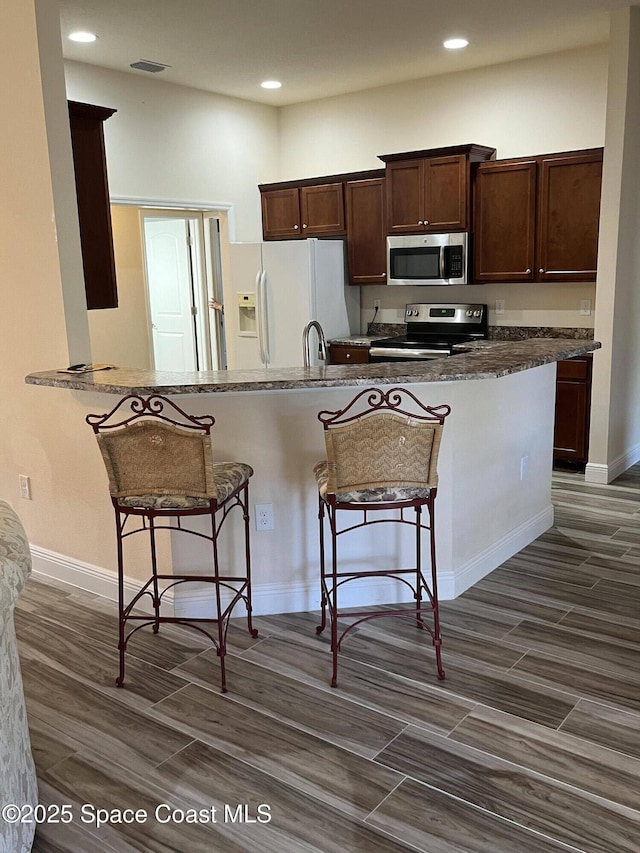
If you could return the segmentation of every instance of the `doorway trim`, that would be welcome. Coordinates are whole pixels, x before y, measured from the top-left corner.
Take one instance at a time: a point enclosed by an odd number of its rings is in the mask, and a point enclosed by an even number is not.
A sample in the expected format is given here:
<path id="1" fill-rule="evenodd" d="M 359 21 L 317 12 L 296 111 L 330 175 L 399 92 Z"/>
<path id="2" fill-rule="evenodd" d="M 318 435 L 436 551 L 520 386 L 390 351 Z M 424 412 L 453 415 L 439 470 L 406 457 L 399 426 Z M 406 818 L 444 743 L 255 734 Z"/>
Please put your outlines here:
<path id="1" fill-rule="evenodd" d="M 230 242 L 235 242 L 235 215 L 233 205 L 223 202 L 210 202 L 160 199 L 160 198 L 121 196 L 111 195 L 109 204 L 116 205 L 125 205 L 143 208 L 147 207 L 171 210 L 184 210 L 217 212 L 225 214 L 227 235 Z"/>

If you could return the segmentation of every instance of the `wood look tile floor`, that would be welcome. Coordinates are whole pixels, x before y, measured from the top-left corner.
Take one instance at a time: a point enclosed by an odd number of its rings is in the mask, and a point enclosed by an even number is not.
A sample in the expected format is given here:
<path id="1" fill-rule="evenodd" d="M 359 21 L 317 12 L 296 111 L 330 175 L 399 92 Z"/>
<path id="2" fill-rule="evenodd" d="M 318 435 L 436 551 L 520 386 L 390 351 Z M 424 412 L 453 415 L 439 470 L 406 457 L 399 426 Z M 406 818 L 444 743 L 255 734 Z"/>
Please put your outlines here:
<path id="1" fill-rule="evenodd" d="M 249 638 L 241 618 L 231 627 L 227 695 L 219 693 L 217 657 L 200 634 L 165 625 L 157 636 L 141 630 L 131 642 L 125 689 L 114 686 L 116 621 L 114 603 L 61 584 L 31 580 L 19 602 L 16 620 L 33 748 L 43 804 L 71 804 L 75 820 L 69 824 L 46 824 L 39 827 L 33 849 L 42 853 L 210 852 L 323 853 L 561 853 L 637 853 L 640 849 L 640 468 L 638 464 L 609 486 L 586 485 L 580 473 L 554 473 L 555 526 L 455 601 L 442 603 L 445 682 L 437 681 L 433 651 L 425 633 L 400 620 L 380 619 L 361 627 L 346 641 L 341 658 L 338 690 L 331 690 L 328 640 L 315 634 L 317 615 L 306 613 L 255 618 L 260 637 Z M 109 810 L 145 809 L 147 822 L 96 824 L 82 805 Z M 216 822 L 162 821 L 153 816 L 158 803 L 188 815 L 215 811 Z"/>

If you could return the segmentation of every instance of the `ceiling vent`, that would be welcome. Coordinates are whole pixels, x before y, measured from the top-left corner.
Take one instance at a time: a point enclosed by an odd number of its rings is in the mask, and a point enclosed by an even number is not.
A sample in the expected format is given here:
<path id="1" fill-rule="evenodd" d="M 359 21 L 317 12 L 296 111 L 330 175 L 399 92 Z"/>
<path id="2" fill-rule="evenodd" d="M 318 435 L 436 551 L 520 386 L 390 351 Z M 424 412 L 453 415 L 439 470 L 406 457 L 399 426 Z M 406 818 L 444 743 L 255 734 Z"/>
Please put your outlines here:
<path id="1" fill-rule="evenodd" d="M 151 73 L 158 73 L 171 66 L 147 60 L 142 59 L 130 64 L 131 68 Z"/>

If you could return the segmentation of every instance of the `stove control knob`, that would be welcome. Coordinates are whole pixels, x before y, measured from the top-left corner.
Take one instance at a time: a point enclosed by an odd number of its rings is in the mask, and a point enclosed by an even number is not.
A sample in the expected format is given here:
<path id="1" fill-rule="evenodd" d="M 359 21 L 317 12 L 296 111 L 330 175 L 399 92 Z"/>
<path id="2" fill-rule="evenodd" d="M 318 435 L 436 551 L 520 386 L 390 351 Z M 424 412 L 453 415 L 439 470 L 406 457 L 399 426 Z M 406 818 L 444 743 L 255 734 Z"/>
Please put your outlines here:
<path id="1" fill-rule="evenodd" d="M 481 311 L 478 309 L 477 309 L 473 311 L 473 316 L 477 318 L 479 318 L 481 315 Z"/>
<path id="2" fill-rule="evenodd" d="M 472 317 L 473 315 L 473 311 L 472 309 L 468 309 L 466 312 L 466 316 L 468 317 Z"/>

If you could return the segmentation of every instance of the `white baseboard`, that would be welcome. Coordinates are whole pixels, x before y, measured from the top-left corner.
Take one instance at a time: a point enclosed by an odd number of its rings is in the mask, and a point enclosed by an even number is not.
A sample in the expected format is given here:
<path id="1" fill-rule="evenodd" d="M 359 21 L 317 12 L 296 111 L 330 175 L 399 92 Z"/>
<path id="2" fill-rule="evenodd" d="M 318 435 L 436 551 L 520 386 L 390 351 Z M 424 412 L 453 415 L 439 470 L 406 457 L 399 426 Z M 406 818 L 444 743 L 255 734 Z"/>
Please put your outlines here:
<path id="1" fill-rule="evenodd" d="M 551 527 L 554 521 L 554 506 L 550 504 L 537 514 L 509 532 L 483 552 L 454 572 L 448 573 L 439 581 L 439 597 L 444 600 L 455 598 L 525 547 Z"/>
<path id="2" fill-rule="evenodd" d="M 55 580 L 106 598 L 117 601 L 118 595 L 117 576 L 105 568 L 81 561 L 38 546 L 30 546 L 34 577 L 50 578 Z M 166 615 L 173 615 L 173 589 L 164 596 L 161 614 Z M 128 600 L 138 592 L 140 586 L 134 581 L 125 581 L 125 594 Z M 149 596 L 144 596 L 139 603 L 140 610 L 151 612 Z"/>
<path id="3" fill-rule="evenodd" d="M 438 596 L 443 600 L 453 599 L 484 577 L 552 526 L 553 522 L 553 506 L 548 507 L 507 534 L 467 564 L 454 571 L 438 573 Z M 34 575 L 55 580 L 117 601 L 118 589 L 116 575 L 104 568 L 77 560 L 37 546 L 31 546 Z M 319 579 L 291 584 L 274 584 L 252 585 L 253 615 L 266 615 L 287 612 L 301 612 L 320 609 Z M 344 585 L 341 592 L 341 603 L 347 607 L 401 602 L 410 600 L 410 592 L 405 586 L 386 578 L 372 578 L 365 584 Z M 177 587 L 167 593 L 163 599 L 163 615 L 175 615 L 179 617 L 205 617 L 211 614 L 213 591 L 210 584 L 203 583 L 197 587 L 191 584 Z M 139 585 L 133 580 L 125 582 L 125 593 L 128 600 L 138 591 Z M 146 597 L 139 602 L 142 610 L 149 611 L 150 598 Z M 243 606 L 240 602 L 235 613 L 242 616 Z M 222 597 L 225 604 L 230 600 L 228 595 Z"/>
<path id="4" fill-rule="evenodd" d="M 595 463 L 587 463 L 585 470 L 585 481 L 589 483 L 600 484 L 606 485 L 614 480 L 630 467 L 640 461 L 640 442 L 633 447 L 609 463 L 605 464 Z"/>

